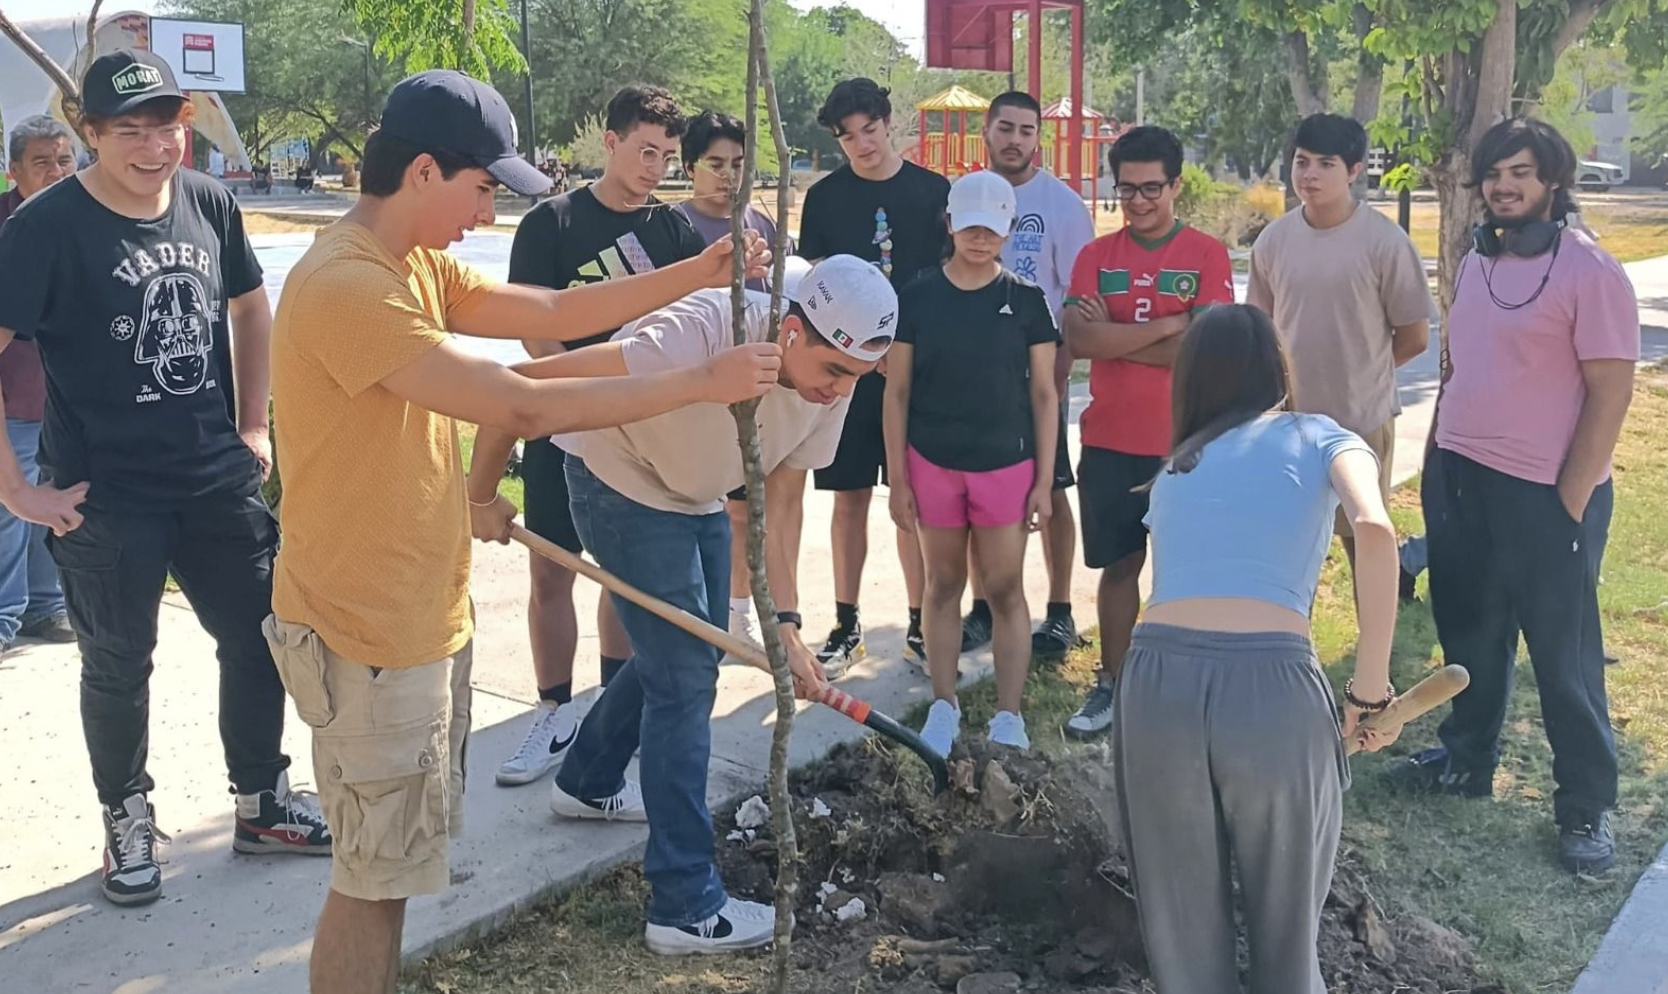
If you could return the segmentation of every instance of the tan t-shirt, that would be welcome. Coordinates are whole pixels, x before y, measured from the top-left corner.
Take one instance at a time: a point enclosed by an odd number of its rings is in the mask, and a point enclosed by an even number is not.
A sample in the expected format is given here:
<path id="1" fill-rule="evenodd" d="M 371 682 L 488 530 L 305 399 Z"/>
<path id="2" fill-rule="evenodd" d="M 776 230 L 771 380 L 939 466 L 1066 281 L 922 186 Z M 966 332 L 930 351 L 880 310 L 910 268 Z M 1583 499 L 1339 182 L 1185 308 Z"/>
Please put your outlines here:
<path id="1" fill-rule="evenodd" d="M 342 657 L 377 667 L 411 667 L 450 657 L 472 637 L 469 597 L 470 530 L 456 426 L 451 419 L 413 405 L 381 386 L 381 381 L 447 339 L 447 320 L 470 308 L 492 286 L 485 277 L 442 252 L 416 248 L 404 261 L 393 258 L 365 227 L 342 220 L 322 230 L 286 280 L 273 328 L 272 353 L 275 447 L 284 488 L 281 504 L 282 543 L 275 570 L 273 608 L 280 619 L 309 625 Z"/>
<path id="2" fill-rule="evenodd" d="M 1394 222 L 1363 202 L 1347 222 L 1324 231 L 1310 227 L 1299 208 L 1276 219 L 1259 235 L 1252 252 L 1247 301 L 1271 316 L 1291 359 L 1298 411 L 1325 414 L 1359 435 L 1374 431 L 1399 412 L 1392 347 L 1394 326 L 1438 318 L 1419 254 L 1410 239 Z"/>
<path id="3" fill-rule="evenodd" d="M 642 505 L 674 513 L 705 514 L 722 510 L 724 496 L 744 484 L 736 424 L 728 407 L 717 404 L 699 404 L 625 426 L 556 437 L 555 444 L 582 457 L 592 474 L 615 490 Z M 612 340 L 620 342 L 629 373 L 638 375 L 697 365 L 734 344 L 730 290 L 702 290 L 622 328 Z M 778 386 L 763 398 L 756 412 L 765 474 L 782 465 L 808 470 L 822 468 L 834 460 L 850 397 L 825 406 L 806 401 L 790 388 Z M 765 342 L 769 335 L 769 296 L 749 290 L 745 320 L 749 342 Z"/>

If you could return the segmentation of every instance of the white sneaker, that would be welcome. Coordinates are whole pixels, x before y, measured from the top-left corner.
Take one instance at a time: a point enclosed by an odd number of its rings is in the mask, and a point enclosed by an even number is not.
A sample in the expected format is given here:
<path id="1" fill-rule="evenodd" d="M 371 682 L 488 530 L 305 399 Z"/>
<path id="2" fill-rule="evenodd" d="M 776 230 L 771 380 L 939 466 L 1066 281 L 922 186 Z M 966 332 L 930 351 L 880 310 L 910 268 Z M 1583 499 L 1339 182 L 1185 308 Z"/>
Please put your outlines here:
<path id="1" fill-rule="evenodd" d="M 948 757 L 955 741 L 959 737 L 962 713 L 958 705 L 940 699 L 934 701 L 929 710 L 928 715 L 920 734 L 927 745 L 942 756 Z"/>
<path id="2" fill-rule="evenodd" d="M 1030 749 L 1030 741 L 1027 734 L 1023 717 L 1016 713 L 1004 710 L 996 713 L 988 724 L 988 736 L 991 742 L 1024 750 Z"/>
<path id="3" fill-rule="evenodd" d="M 774 936 L 774 911 L 773 906 L 730 898 L 718 913 L 702 921 L 679 927 L 648 924 L 645 931 L 645 941 L 650 951 L 658 955 L 669 956 L 696 954 L 717 954 L 762 947 L 770 944 Z"/>
<path id="4" fill-rule="evenodd" d="M 581 799 L 567 793 L 558 785 L 553 783 L 550 807 L 554 814 L 571 819 L 646 822 L 648 819 L 639 784 L 627 778 L 619 791 L 610 796 L 595 800 Z"/>
<path id="5" fill-rule="evenodd" d="M 764 653 L 764 647 L 758 631 L 757 622 L 751 613 L 741 613 L 732 609 L 729 613 L 729 621 L 728 630 L 730 635 L 756 647 L 761 655 Z M 720 665 L 751 665 L 727 652 L 720 661 Z"/>
<path id="6" fill-rule="evenodd" d="M 505 786 L 523 785 L 536 781 L 561 765 L 567 751 L 577 737 L 579 722 L 577 706 L 571 702 L 561 705 L 542 700 L 534 714 L 531 727 L 517 752 L 500 766 L 496 775 L 496 783 Z"/>

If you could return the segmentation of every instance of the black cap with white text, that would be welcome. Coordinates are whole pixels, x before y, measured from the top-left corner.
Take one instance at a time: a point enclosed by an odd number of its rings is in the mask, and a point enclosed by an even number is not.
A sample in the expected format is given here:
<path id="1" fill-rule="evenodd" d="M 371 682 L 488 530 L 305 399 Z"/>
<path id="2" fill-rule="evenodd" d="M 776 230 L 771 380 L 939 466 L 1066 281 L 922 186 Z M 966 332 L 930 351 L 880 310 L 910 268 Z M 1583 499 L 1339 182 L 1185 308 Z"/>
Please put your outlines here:
<path id="1" fill-rule="evenodd" d="M 82 102 L 85 113 L 100 118 L 110 118 L 130 113 L 146 102 L 161 98 L 185 99 L 168 64 L 161 58 L 150 51 L 133 49 L 118 49 L 98 57 L 88 69 L 82 80 Z"/>

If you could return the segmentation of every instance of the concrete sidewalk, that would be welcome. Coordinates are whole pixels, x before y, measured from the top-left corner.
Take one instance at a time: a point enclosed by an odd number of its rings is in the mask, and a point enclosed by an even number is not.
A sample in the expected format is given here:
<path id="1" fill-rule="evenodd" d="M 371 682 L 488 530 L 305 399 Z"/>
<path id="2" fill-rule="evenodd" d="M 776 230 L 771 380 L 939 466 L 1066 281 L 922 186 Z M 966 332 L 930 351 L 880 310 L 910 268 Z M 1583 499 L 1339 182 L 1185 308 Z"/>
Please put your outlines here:
<path id="1" fill-rule="evenodd" d="M 10 754 L 0 773 L 0 808 L 8 812 L 7 842 L 0 863 L 0 988 L 25 994 L 63 991 L 192 994 L 236 989 L 242 994 L 302 992 L 313 924 L 327 887 L 328 862 L 290 857 L 234 857 L 230 851 L 231 812 L 216 729 L 216 670 L 212 644 L 177 597 L 163 607 L 152 697 L 151 761 L 159 823 L 176 841 L 166 849 L 165 898 L 146 909 L 121 910 L 103 900 L 96 889 L 101 833 L 78 717 L 78 657 L 73 646 L 25 645 L 0 662 L 0 719 Z M 405 940 L 409 958 L 468 938 L 555 889 L 571 887 L 639 853 L 647 830 L 633 826 L 557 823 L 547 811 L 548 781 L 512 790 L 493 785 L 493 769 L 519 744 L 534 697 L 525 626 L 526 554 L 518 548 L 476 546 L 473 586 L 479 617 L 474 738 L 469 754 L 468 834 L 454 846 L 454 886 L 445 895 L 412 901 Z M 900 658 L 906 605 L 893 551 L 893 535 L 882 490 L 870 515 L 870 564 L 862 599 L 871 655 L 840 684 L 894 715 L 929 697 L 926 679 Z M 711 798 L 716 802 L 752 791 L 764 780 L 772 710 L 767 676 L 748 670 L 725 668 L 715 711 Z M 812 492 L 807 500 L 801 582 L 809 638 L 817 639 L 832 622 L 828 497 Z M 1434 398 L 1435 349 L 1401 372 L 1404 414 L 1399 431 L 1398 477 L 1415 470 Z M 862 730 L 826 709 L 803 710 L 796 724 L 793 761 L 804 764 Z M 313 781 L 304 727 L 292 715 L 287 738 L 297 782 Z M 595 687 L 598 655 L 589 620 L 583 621 L 576 686 Z M 1032 614 L 1040 615 L 1045 592 L 1041 548 L 1033 541 L 1026 566 Z M 1072 597 L 1080 624 L 1092 625 L 1094 575 L 1079 567 Z M 966 657 L 963 670 L 970 680 L 989 673 L 989 651 Z M 579 584 L 580 618 L 593 618 L 597 588 Z M 1076 419 L 1087 399 L 1081 386 L 1074 391 L 1072 445 L 1078 451 Z M 1668 317 L 1660 334 L 1657 355 L 1668 353 Z M 1668 308 L 1668 279 L 1655 293 Z M 1033 737 L 1059 734 L 1055 729 L 1033 728 Z"/>

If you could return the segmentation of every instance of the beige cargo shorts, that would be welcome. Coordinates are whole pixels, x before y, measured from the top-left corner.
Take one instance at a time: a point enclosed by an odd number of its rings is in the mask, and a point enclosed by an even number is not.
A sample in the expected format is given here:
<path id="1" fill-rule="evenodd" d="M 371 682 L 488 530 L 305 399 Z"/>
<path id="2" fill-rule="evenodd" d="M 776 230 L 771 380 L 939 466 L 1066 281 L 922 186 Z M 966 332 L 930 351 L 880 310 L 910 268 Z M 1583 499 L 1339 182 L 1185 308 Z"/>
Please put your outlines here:
<path id="1" fill-rule="evenodd" d="M 392 900 L 440 892 L 449 884 L 448 838 L 461 832 L 465 753 L 470 723 L 471 644 L 448 658 L 403 668 L 379 668 L 352 662 L 334 653 L 311 627 L 269 616 L 262 625 L 281 679 L 302 720 L 312 728 L 314 766 L 322 807 L 334 839 L 332 889 L 346 896 L 367 900 Z"/>
<path id="2" fill-rule="evenodd" d="M 1394 416 L 1377 429 L 1363 434 L 1363 439 L 1378 458 L 1380 466 L 1379 482 L 1381 492 L 1388 505 L 1390 495 L 1396 433 L 1396 420 Z M 1353 538 L 1353 529 L 1341 504 L 1335 515 L 1334 535 L 1343 538 Z"/>

